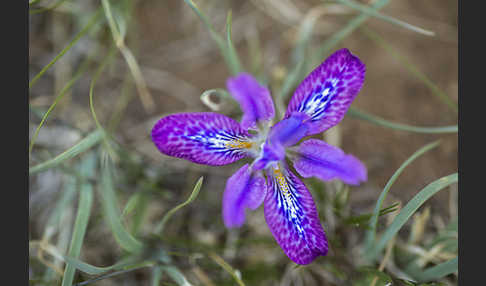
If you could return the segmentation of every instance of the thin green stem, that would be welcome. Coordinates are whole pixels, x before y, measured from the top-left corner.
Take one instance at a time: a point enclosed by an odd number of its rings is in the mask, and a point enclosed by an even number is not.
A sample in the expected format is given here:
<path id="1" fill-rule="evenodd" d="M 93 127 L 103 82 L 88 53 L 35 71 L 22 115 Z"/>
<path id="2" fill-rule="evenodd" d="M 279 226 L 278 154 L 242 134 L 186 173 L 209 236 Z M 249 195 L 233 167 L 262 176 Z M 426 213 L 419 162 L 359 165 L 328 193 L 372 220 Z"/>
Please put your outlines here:
<path id="1" fill-rule="evenodd" d="M 109 135 L 104 129 L 101 125 L 98 119 L 94 108 L 93 97 L 93 90 L 96 82 L 99 77 L 106 66 L 114 56 L 116 52 L 115 46 L 112 45 L 107 55 L 100 65 L 93 77 L 90 87 L 89 95 L 89 99 L 90 109 L 94 120 L 97 126 L 98 130 L 100 130 L 103 135 L 103 141 L 111 158 L 116 158 L 116 155 L 108 140 Z"/>
<path id="2" fill-rule="evenodd" d="M 68 51 L 97 23 L 102 11 L 100 7 L 95 13 L 88 22 L 86 26 L 82 29 L 64 49 L 50 62 L 36 75 L 34 77 L 30 82 L 29 85 L 29 91 L 31 88 L 43 74 L 63 56 Z"/>
<path id="3" fill-rule="evenodd" d="M 57 105 L 59 101 L 63 98 L 67 91 L 69 91 L 74 84 L 81 76 L 86 70 L 89 64 L 89 60 L 85 60 L 74 76 L 63 88 L 60 92 L 59 94 L 49 108 L 44 114 L 42 117 L 41 121 L 36 129 L 35 133 L 32 137 L 29 147 L 29 158 L 31 155 L 31 153 L 40 130 L 43 125 L 52 111 Z"/>

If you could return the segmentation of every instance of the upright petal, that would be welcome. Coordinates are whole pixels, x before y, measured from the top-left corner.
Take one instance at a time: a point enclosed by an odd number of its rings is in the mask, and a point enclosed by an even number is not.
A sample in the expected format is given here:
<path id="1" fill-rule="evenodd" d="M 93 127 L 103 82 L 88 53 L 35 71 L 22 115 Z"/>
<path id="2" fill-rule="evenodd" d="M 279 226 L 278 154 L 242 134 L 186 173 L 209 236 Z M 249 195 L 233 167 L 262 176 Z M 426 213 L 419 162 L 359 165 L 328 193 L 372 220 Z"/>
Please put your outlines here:
<path id="1" fill-rule="evenodd" d="M 289 117 L 295 112 L 303 112 L 310 116 L 308 136 L 310 135 L 322 132 L 337 124 L 341 121 L 350 105 L 360 90 L 363 84 L 365 75 L 365 65 L 361 62 L 359 58 L 350 53 L 348 49 L 342 49 L 335 52 L 320 65 L 309 74 L 297 88 L 289 103 L 285 118 Z"/>
<path id="2" fill-rule="evenodd" d="M 267 191 L 265 180 L 260 172 L 253 172 L 249 169 L 249 165 L 247 163 L 229 178 L 227 182 L 223 197 L 223 219 L 226 227 L 239 227 L 245 222 L 245 209 L 248 208 L 254 210 L 262 204 Z"/>
<path id="3" fill-rule="evenodd" d="M 309 264 L 317 257 L 321 255 L 326 255 L 328 250 L 328 243 L 320 222 L 319 217 L 314 202 L 310 193 L 303 183 L 292 173 L 286 168 L 282 169 L 280 163 L 278 168 L 274 168 L 268 176 L 268 189 L 264 204 L 264 212 L 267 223 L 274 237 L 289 258 L 298 264 Z"/>
<path id="4" fill-rule="evenodd" d="M 350 185 L 357 185 L 362 182 L 367 180 L 367 171 L 365 165 L 359 160 L 353 156 L 346 154 L 338 148 L 330 145 L 323 141 L 315 139 L 310 139 L 303 142 L 295 149 L 297 151 L 298 155 L 293 159 L 294 167 L 299 174 L 305 178 L 313 176 L 325 181 L 331 180 L 337 178 Z"/>
<path id="5" fill-rule="evenodd" d="M 291 116 L 280 121 L 273 126 L 270 131 L 269 135 L 269 139 L 272 144 L 280 144 L 285 147 L 291 146 L 297 143 L 307 134 L 308 130 L 308 125 L 304 123 L 311 118 L 305 113 L 294 112 Z"/>
<path id="6" fill-rule="evenodd" d="M 246 130 L 250 129 L 256 129 L 258 120 L 259 121 L 271 120 L 274 116 L 275 112 L 272 98 L 268 89 L 258 83 L 258 81 L 249 74 L 245 73 L 242 73 L 237 76 L 227 80 L 227 87 L 230 93 L 240 105 L 244 114 L 240 125 Z"/>
<path id="7" fill-rule="evenodd" d="M 282 161 L 285 157 L 285 147 L 291 146 L 295 144 L 303 137 L 304 137 L 308 129 L 307 125 L 302 123 L 310 117 L 303 113 L 294 113 L 291 117 L 281 120 L 271 128 L 268 138 L 261 149 L 262 151 L 255 161 L 254 168 L 258 170 L 263 169 L 273 162 Z"/>
<path id="8" fill-rule="evenodd" d="M 242 128 L 238 122 L 224 115 L 210 112 L 202 112 L 200 113 L 182 113 L 170 115 L 162 118 L 156 123 L 152 130 L 152 139 L 158 149 L 163 153 L 167 155 L 189 160 L 196 163 L 210 165 L 223 165 L 231 163 L 249 155 L 249 148 L 253 145 L 250 135 Z"/>

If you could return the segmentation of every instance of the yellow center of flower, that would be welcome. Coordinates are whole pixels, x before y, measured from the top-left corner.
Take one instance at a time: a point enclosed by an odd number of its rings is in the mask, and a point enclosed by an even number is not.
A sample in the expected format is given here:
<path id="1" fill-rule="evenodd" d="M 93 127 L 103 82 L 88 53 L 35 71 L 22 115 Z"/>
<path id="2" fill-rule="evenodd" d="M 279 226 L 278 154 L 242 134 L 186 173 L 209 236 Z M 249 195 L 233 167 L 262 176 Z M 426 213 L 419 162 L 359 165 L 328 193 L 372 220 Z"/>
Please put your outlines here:
<path id="1" fill-rule="evenodd" d="M 274 173 L 276 177 L 278 183 L 280 187 L 280 188 L 284 194 L 285 195 L 288 197 L 291 195 L 289 187 L 284 176 L 280 170 L 279 168 L 274 168 Z"/>
<path id="2" fill-rule="evenodd" d="M 227 143 L 226 142 L 226 147 L 229 148 L 244 149 L 248 149 L 252 147 L 253 143 L 251 142 L 236 140 L 235 141 L 231 141 Z"/>

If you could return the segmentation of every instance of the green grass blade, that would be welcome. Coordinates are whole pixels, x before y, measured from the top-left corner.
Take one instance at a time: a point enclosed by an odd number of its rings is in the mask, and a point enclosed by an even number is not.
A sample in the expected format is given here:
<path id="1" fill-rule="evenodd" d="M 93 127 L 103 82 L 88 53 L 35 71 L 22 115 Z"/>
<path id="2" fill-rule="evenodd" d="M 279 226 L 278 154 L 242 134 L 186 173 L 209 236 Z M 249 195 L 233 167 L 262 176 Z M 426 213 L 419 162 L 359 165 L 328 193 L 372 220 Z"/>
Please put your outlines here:
<path id="1" fill-rule="evenodd" d="M 368 229 L 369 227 L 368 225 L 370 220 L 372 216 L 372 213 L 366 213 L 361 215 L 348 217 L 343 220 L 343 223 L 359 227 L 364 227 L 362 228 Z M 395 203 L 393 204 L 380 210 L 379 216 L 382 216 L 395 211 L 399 208 L 398 207 L 399 203 Z"/>
<path id="2" fill-rule="evenodd" d="M 123 270 L 116 271 L 106 274 L 104 274 L 95 278 L 75 284 L 74 286 L 82 286 L 86 285 L 102 280 L 116 276 L 137 270 L 143 268 L 148 267 L 150 266 L 144 265 L 146 266 L 142 266 L 134 268 Z"/>
<path id="3" fill-rule="evenodd" d="M 325 41 L 317 51 L 314 56 L 315 62 L 322 62 L 325 57 L 330 51 L 336 45 L 341 41 L 352 33 L 356 29 L 360 26 L 371 16 L 365 13 L 362 13 L 358 16 L 349 21 L 347 25 L 337 32 L 332 35 L 329 39 Z M 379 0 L 372 4 L 370 9 L 377 11 L 382 8 L 389 3 L 390 0 Z"/>
<path id="4" fill-rule="evenodd" d="M 93 97 L 93 91 L 97 80 L 107 65 L 113 58 L 116 53 L 115 45 L 112 45 L 107 55 L 101 63 L 92 79 L 90 86 L 89 95 L 89 103 L 91 112 L 94 120 L 98 129 L 103 135 L 103 141 L 108 153 L 113 159 L 117 158 L 114 150 L 109 141 L 109 134 L 105 130 L 100 123 L 98 119 L 94 108 Z"/>
<path id="5" fill-rule="evenodd" d="M 208 29 L 209 30 L 214 33 L 214 29 L 212 25 L 209 21 L 205 14 L 201 12 L 201 11 L 197 5 L 191 0 L 184 0 L 190 7 L 197 15 L 203 22 Z"/>
<path id="6" fill-rule="evenodd" d="M 104 267 L 99 267 L 91 265 L 74 258 L 68 257 L 70 256 L 65 256 L 64 258 L 68 266 L 70 266 L 69 265 L 82 272 L 92 275 L 97 275 L 108 271 L 114 268 L 114 266 Z"/>
<path id="7" fill-rule="evenodd" d="M 118 200 L 117 200 L 113 183 L 111 161 L 106 157 L 102 164 L 101 173 L 101 186 L 99 189 L 102 199 L 103 213 L 109 225 L 116 240 L 120 247 L 131 253 L 137 252 L 142 249 L 143 245 L 126 230 L 121 221 L 121 215 L 117 205 Z"/>
<path id="8" fill-rule="evenodd" d="M 233 268 L 232 266 L 228 264 L 225 260 L 215 253 L 212 252 L 207 255 L 211 258 L 211 259 L 221 267 L 228 273 L 232 276 L 236 283 L 240 286 L 245 286 L 244 282 L 241 279 L 237 274 L 237 273 Z"/>
<path id="9" fill-rule="evenodd" d="M 91 18 L 86 25 L 71 41 L 54 59 L 50 62 L 36 75 L 34 77 L 30 82 L 29 85 L 29 91 L 31 88 L 42 75 L 53 65 L 68 51 L 94 26 L 98 21 L 101 14 L 102 9 L 100 7 Z"/>
<path id="10" fill-rule="evenodd" d="M 91 211 L 93 200 L 93 188 L 91 184 L 85 181 L 80 186 L 78 209 L 70 245 L 67 255 L 73 258 L 77 258 L 79 257 L 82 245 L 85 235 Z M 93 176 L 95 167 L 96 159 L 94 154 L 90 153 L 82 160 L 80 168 L 80 172 L 83 177 L 89 178 Z M 61 286 L 71 286 L 73 282 L 75 271 L 75 267 L 71 265 L 66 265 Z"/>
<path id="11" fill-rule="evenodd" d="M 364 112 L 354 108 L 350 108 L 347 114 L 353 117 L 367 121 L 377 125 L 396 130 L 412 132 L 419 133 L 433 134 L 450 133 L 458 133 L 458 126 L 456 125 L 447 126 L 439 127 L 423 127 L 408 125 L 387 120 Z"/>
<path id="12" fill-rule="evenodd" d="M 403 64 L 408 71 L 426 86 L 430 89 L 433 94 L 440 100 L 444 102 L 450 109 L 456 113 L 458 113 L 458 106 L 436 85 L 422 72 L 406 58 L 403 56 L 389 44 L 380 36 L 375 32 L 370 29 L 362 27 L 362 32 L 378 45 L 384 49 L 394 58 L 402 64 Z"/>
<path id="13" fill-rule="evenodd" d="M 195 186 L 191 194 L 188 199 L 184 202 L 178 205 L 166 213 L 166 214 L 162 219 L 155 229 L 155 234 L 160 234 L 163 230 L 166 223 L 174 213 L 183 207 L 195 200 L 201 188 L 203 180 L 203 177 L 200 177 Z"/>
<path id="14" fill-rule="evenodd" d="M 366 5 L 361 4 L 354 1 L 348 0 L 336 0 L 340 3 L 346 6 L 359 11 L 366 14 L 396 25 L 415 32 L 428 36 L 433 36 L 436 34 L 432 31 L 426 30 L 422 28 L 412 25 L 408 23 L 389 16 L 384 15 L 380 13 Z"/>
<path id="15" fill-rule="evenodd" d="M 421 282 L 426 282 L 434 280 L 437 280 L 450 274 L 454 273 L 458 271 L 458 259 L 457 257 L 450 260 L 429 268 L 424 271 L 424 272 L 418 275 L 417 279 Z"/>
<path id="16" fill-rule="evenodd" d="M 122 212 L 122 217 L 127 217 L 130 213 L 134 212 L 132 219 L 132 222 L 130 228 L 130 232 L 132 235 L 136 235 L 143 222 L 146 213 L 147 207 L 149 200 L 148 195 L 141 192 L 137 192 L 130 197 L 125 206 Z"/>
<path id="17" fill-rule="evenodd" d="M 385 186 L 378 199 L 371 218 L 370 221 L 368 230 L 365 237 L 365 250 L 371 249 L 371 248 L 375 241 L 377 223 L 380 210 L 385 199 L 391 187 L 399 176 L 409 164 L 410 164 L 416 159 L 428 151 L 438 146 L 440 141 L 435 141 L 424 146 L 411 155 L 395 172 L 389 180 Z M 366 254 L 369 251 L 365 251 Z"/>
<path id="18" fill-rule="evenodd" d="M 126 216 L 137 208 L 142 198 L 142 193 L 136 192 L 138 193 L 134 193 L 128 200 L 122 212 L 122 216 Z"/>
<path id="19" fill-rule="evenodd" d="M 84 138 L 72 147 L 62 153 L 51 159 L 45 162 L 39 164 L 33 167 L 29 168 L 29 174 L 34 174 L 54 167 L 69 159 L 70 159 L 87 150 L 99 143 L 103 137 L 103 133 L 98 130 L 96 130 Z"/>
<path id="20" fill-rule="evenodd" d="M 232 41 L 232 14 L 231 9 L 228 13 L 226 26 L 227 36 L 228 58 L 230 66 L 231 73 L 234 75 L 238 74 L 242 69 L 241 67 L 241 63 L 237 52 Z"/>
<path id="21" fill-rule="evenodd" d="M 102 6 L 106 17 L 108 21 L 109 26 L 115 40 L 115 41 L 119 41 L 123 40 L 122 36 L 121 35 L 119 27 L 112 14 L 110 4 L 108 0 L 101 0 Z"/>
<path id="22" fill-rule="evenodd" d="M 184 286 L 190 286 L 193 285 L 189 283 L 184 275 L 174 266 L 163 266 L 162 269 L 175 281 L 177 285 Z"/>
<path id="23" fill-rule="evenodd" d="M 424 203 L 431 197 L 438 192 L 448 186 L 458 181 L 458 175 L 459 174 L 456 173 L 443 177 L 431 183 L 424 188 L 407 203 L 389 226 L 385 231 L 378 242 L 368 251 L 367 251 L 366 255 L 370 260 L 374 260 L 377 256 L 385 247 L 389 240 L 393 238 L 401 228 L 420 206 Z"/>
<path id="24" fill-rule="evenodd" d="M 86 70 L 89 64 L 89 60 L 86 60 L 77 71 L 71 80 L 69 80 L 60 92 L 58 96 L 56 97 L 54 101 L 42 117 L 41 121 L 36 129 L 34 134 L 30 142 L 29 149 L 29 158 L 31 154 L 31 153 L 39 132 L 41 128 L 54 108 L 55 108 L 58 102 L 63 98 L 67 91 L 69 91 L 74 84 L 81 76 Z"/>
<path id="25" fill-rule="evenodd" d="M 61 219 L 64 210 L 73 200 L 75 196 L 76 192 L 76 180 L 74 176 L 69 176 L 64 184 L 64 186 L 59 199 L 58 199 L 54 208 L 46 224 L 45 232 L 44 233 L 43 238 L 48 241 L 51 235 L 55 232 L 55 228 L 57 228 Z"/>
<path id="26" fill-rule="evenodd" d="M 38 9 L 29 9 L 29 14 L 36 14 L 44 12 L 55 9 L 56 8 L 63 4 L 65 2 L 71 0 L 61 0 L 47 7 Z M 30 2 L 29 5 L 31 4 Z"/>
<path id="27" fill-rule="evenodd" d="M 120 261 L 113 265 L 105 267 L 98 267 L 84 262 L 72 257 L 67 256 L 63 256 L 62 258 L 67 264 L 72 266 L 78 270 L 85 273 L 92 275 L 98 275 L 107 272 L 107 271 L 121 269 L 133 263 L 133 258 L 131 257 L 126 258 Z"/>
<path id="28" fill-rule="evenodd" d="M 216 43 L 224 59 L 226 64 L 233 75 L 235 75 L 239 70 L 235 64 L 234 60 L 232 58 L 230 48 L 225 41 L 222 36 L 217 33 L 207 17 L 192 0 L 184 0 L 184 2 L 190 6 L 190 7 L 202 21 L 206 27 L 209 31 L 211 36 Z"/>
<path id="29" fill-rule="evenodd" d="M 162 278 L 162 270 L 160 266 L 154 266 L 152 270 L 151 286 L 159 286 L 160 282 L 160 281 Z"/>

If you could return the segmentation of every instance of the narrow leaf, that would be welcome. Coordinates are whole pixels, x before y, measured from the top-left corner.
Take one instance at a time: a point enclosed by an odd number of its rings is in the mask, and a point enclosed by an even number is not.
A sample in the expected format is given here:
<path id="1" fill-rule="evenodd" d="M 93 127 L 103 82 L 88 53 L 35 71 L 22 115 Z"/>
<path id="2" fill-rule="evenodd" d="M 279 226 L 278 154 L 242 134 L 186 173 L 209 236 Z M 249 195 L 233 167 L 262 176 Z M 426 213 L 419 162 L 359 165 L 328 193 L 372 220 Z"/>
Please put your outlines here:
<path id="1" fill-rule="evenodd" d="M 90 61 L 86 59 L 70 81 L 67 83 L 56 97 L 54 101 L 49 108 L 42 117 L 42 119 L 35 131 L 33 136 L 32 137 L 29 147 L 29 158 L 31 154 L 31 153 L 39 132 L 41 128 L 47 119 L 47 118 L 52 111 L 56 106 L 59 101 L 63 98 L 67 91 L 69 91 L 74 84 L 81 76 L 86 70 Z"/>
<path id="2" fill-rule="evenodd" d="M 225 62 L 232 74 L 237 74 L 238 70 L 232 61 L 231 54 L 229 47 L 226 43 L 222 36 L 217 33 L 207 17 L 192 0 L 184 0 L 184 2 L 190 6 L 190 7 L 202 21 L 206 27 L 209 31 L 211 36 L 216 43 L 225 61 Z"/>
<path id="3" fill-rule="evenodd" d="M 74 286 L 82 286 L 86 285 L 102 280 L 130 272 L 143 268 L 148 267 L 148 265 L 147 265 L 139 267 L 116 271 L 110 273 L 101 275 L 95 278 L 75 284 Z"/>
<path id="4" fill-rule="evenodd" d="M 365 254 L 370 260 L 374 260 L 379 253 L 383 250 L 389 240 L 392 239 L 401 228 L 420 206 L 425 203 L 428 199 L 441 190 L 450 185 L 458 181 L 458 175 L 459 174 L 455 173 L 448 176 L 443 177 L 431 183 L 424 188 L 408 202 L 385 231 L 378 242 Z"/>
<path id="5" fill-rule="evenodd" d="M 107 55 L 100 64 L 94 75 L 90 85 L 89 96 L 89 103 L 91 112 L 94 120 L 98 129 L 103 136 L 103 141 L 108 153 L 111 157 L 113 159 L 117 158 L 114 150 L 110 143 L 109 139 L 109 135 L 102 126 L 97 117 L 94 107 L 93 96 L 93 92 L 97 79 L 98 79 L 108 63 L 112 60 L 115 54 L 116 50 L 114 45 L 112 45 Z"/>
<path id="6" fill-rule="evenodd" d="M 70 245 L 67 255 L 73 258 L 78 258 L 79 256 L 86 231 L 91 211 L 93 200 L 93 187 L 87 180 L 80 185 L 78 209 Z M 89 178 L 93 176 L 94 174 L 96 159 L 94 153 L 89 153 L 80 164 L 80 172 L 83 177 Z M 71 265 L 67 265 L 65 269 L 62 282 L 62 286 L 71 286 L 73 282 L 75 272 L 75 268 Z"/>
<path id="7" fill-rule="evenodd" d="M 99 267 L 91 265 L 80 260 L 72 257 L 66 256 L 61 257 L 67 264 L 72 266 L 78 270 L 91 275 L 98 275 L 106 272 L 112 270 L 119 270 L 132 264 L 134 261 L 133 257 L 128 257 L 118 262 L 113 265 L 105 267 Z"/>
<path id="8" fill-rule="evenodd" d="M 65 2 L 69 0 L 61 0 L 59 1 L 54 3 L 47 7 L 42 8 L 38 9 L 29 9 L 29 14 L 36 14 L 44 12 L 51 10 L 53 10 L 60 6 Z M 29 2 L 29 4 L 30 6 L 32 2 Z"/>
<path id="9" fill-rule="evenodd" d="M 29 85 L 29 90 L 44 73 L 53 65 L 68 51 L 90 30 L 90 28 L 94 26 L 98 21 L 98 19 L 101 14 L 101 8 L 96 11 L 96 12 L 91 18 L 88 22 L 86 26 L 82 29 L 60 53 L 50 62 L 36 75 L 34 77 L 30 82 Z"/>
<path id="10" fill-rule="evenodd" d="M 439 127 L 423 127 L 408 125 L 400 123 L 393 122 L 364 112 L 354 108 L 350 108 L 347 114 L 353 117 L 367 121 L 377 125 L 389 128 L 396 130 L 412 132 L 419 133 L 433 134 L 448 133 L 458 133 L 458 126 L 456 125 L 447 126 Z"/>
<path id="11" fill-rule="evenodd" d="M 220 266 L 233 277 L 233 278 L 237 283 L 240 286 L 245 286 L 244 282 L 241 279 L 237 274 L 235 270 L 222 258 L 218 255 L 215 253 L 212 252 L 208 254 L 209 257 Z"/>
<path id="12" fill-rule="evenodd" d="M 228 13 L 227 18 L 226 29 L 227 33 L 227 37 L 228 55 L 231 73 L 234 75 L 236 75 L 242 70 L 240 60 L 236 50 L 232 41 L 232 14 L 231 9 Z"/>
<path id="13" fill-rule="evenodd" d="M 435 141 L 424 146 L 418 150 L 407 159 L 392 176 L 389 180 L 385 186 L 378 199 L 370 222 L 370 227 L 366 234 L 365 241 L 365 249 L 370 249 L 375 240 L 376 230 L 379 212 L 385 199 L 388 192 L 398 177 L 410 163 L 428 151 L 438 146 L 440 141 Z"/>
<path id="14" fill-rule="evenodd" d="M 165 225 L 172 215 L 181 208 L 194 201 L 198 194 L 202 185 L 203 179 L 203 177 L 200 177 L 195 186 L 191 194 L 188 199 L 184 202 L 178 205 L 166 213 L 166 214 L 162 219 L 155 229 L 155 233 L 159 234 L 162 232 Z"/>
<path id="15" fill-rule="evenodd" d="M 184 275 L 174 266 L 163 266 L 162 269 L 178 284 L 176 285 L 185 286 L 190 286 L 193 285 L 189 283 Z"/>
<path id="16" fill-rule="evenodd" d="M 101 186 L 99 189 L 102 197 L 103 213 L 107 221 L 118 244 L 124 249 L 132 253 L 141 251 L 143 245 L 126 230 L 121 221 L 121 216 L 117 204 L 118 200 L 117 200 L 113 184 L 112 172 L 111 168 L 112 168 L 111 162 L 108 157 L 102 164 L 101 177 Z"/>
<path id="17" fill-rule="evenodd" d="M 51 159 L 45 162 L 39 164 L 33 167 L 29 168 L 29 174 L 32 174 L 49 169 L 54 167 L 69 159 L 70 159 L 87 150 L 99 143 L 103 136 L 102 132 L 100 130 L 96 130 L 84 138 L 72 147 L 62 153 Z"/>
<path id="18" fill-rule="evenodd" d="M 151 286 L 159 286 L 160 281 L 162 278 L 162 270 L 160 266 L 154 266 L 152 270 Z"/>
<path id="19" fill-rule="evenodd" d="M 108 271 L 114 268 L 114 266 L 104 267 L 99 267 L 91 265 L 74 258 L 68 257 L 70 256 L 65 256 L 64 258 L 67 264 L 85 273 L 92 275 L 97 275 Z"/>
<path id="20" fill-rule="evenodd" d="M 346 6 L 359 11 L 366 14 L 377 18 L 391 23 L 412 31 L 428 36 L 434 36 L 435 34 L 434 32 L 418 27 L 408 23 L 389 16 L 384 15 L 371 8 L 368 6 L 349 0 L 336 0 Z"/>
<path id="21" fill-rule="evenodd" d="M 417 277 L 419 281 L 424 282 L 441 279 L 442 278 L 450 274 L 454 273 L 458 271 L 458 259 L 457 257 L 450 260 L 429 268 L 427 269 Z"/>

